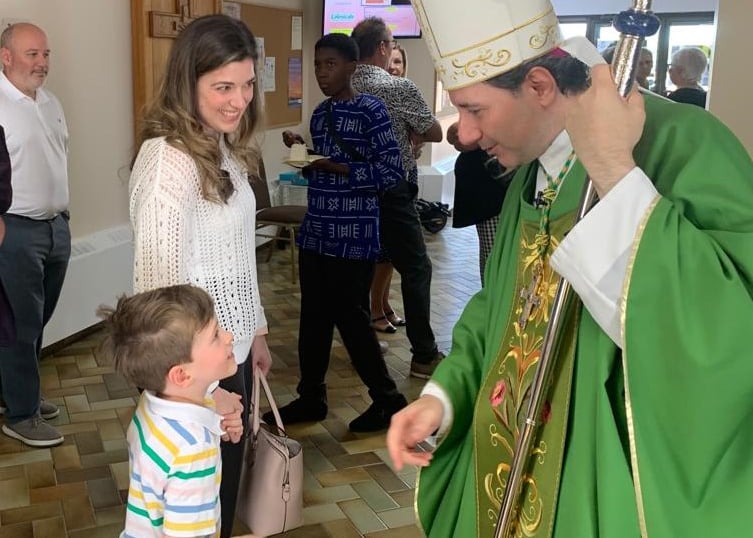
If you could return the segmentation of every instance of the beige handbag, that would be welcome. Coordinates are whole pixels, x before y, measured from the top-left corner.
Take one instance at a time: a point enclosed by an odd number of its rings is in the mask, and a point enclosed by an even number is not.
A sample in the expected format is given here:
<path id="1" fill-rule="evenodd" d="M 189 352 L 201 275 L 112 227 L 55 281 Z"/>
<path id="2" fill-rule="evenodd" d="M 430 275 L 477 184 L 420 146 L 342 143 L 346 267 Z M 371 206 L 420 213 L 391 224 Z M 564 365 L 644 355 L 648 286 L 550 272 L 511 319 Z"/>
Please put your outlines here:
<path id="1" fill-rule="evenodd" d="M 247 525 L 254 534 L 266 536 L 283 532 L 303 525 L 303 458 L 301 444 L 286 435 L 277 407 L 264 374 L 256 367 L 254 371 L 253 402 L 249 438 L 246 445 L 236 511 L 237 517 Z M 262 386 L 275 418 L 276 426 L 261 423 L 259 401 Z"/>

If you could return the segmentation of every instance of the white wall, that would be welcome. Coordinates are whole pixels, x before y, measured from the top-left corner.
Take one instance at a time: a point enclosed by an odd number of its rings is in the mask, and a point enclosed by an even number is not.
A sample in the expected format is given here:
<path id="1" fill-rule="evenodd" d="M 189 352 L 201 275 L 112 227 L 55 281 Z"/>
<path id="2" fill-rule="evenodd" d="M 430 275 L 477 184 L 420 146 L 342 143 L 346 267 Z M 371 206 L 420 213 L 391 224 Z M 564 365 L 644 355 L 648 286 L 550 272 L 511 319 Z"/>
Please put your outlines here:
<path id="1" fill-rule="evenodd" d="M 70 133 L 69 171 L 71 204 L 71 226 L 74 237 L 83 235 L 127 222 L 127 166 L 131 160 L 133 146 L 130 17 L 130 2 L 123 0 L 71 0 L 52 2 L 48 0 L 0 0 L 0 18 L 27 20 L 40 26 L 47 32 L 51 53 L 51 65 L 47 88 L 57 95 L 63 105 Z"/>
<path id="2" fill-rule="evenodd" d="M 751 155 L 753 155 L 753 121 L 748 104 L 750 100 L 750 89 L 753 85 L 753 73 L 750 68 L 750 53 L 749 21 L 751 16 L 751 6 L 739 0 L 718 0 L 719 4 L 716 18 L 717 30 L 716 42 L 713 52 L 711 82 L 708 103 L 709 110 L 724 122 L 741 140 Z"/>

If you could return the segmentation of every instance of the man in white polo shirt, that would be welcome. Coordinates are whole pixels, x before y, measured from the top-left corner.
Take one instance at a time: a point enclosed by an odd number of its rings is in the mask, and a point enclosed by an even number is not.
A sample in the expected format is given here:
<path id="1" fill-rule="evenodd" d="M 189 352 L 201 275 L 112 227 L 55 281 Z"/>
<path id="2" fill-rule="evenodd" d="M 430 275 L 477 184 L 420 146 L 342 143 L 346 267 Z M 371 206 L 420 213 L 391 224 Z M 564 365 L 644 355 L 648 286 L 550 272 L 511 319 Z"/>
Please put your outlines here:
<path id="1" fill-rule="evenodd" d="M 60 102 L 42 87 L 48 72 L 50 52 L 45 32 L 30 23 L 17 23 L 6 28 L 0 36 L 0 59 L 4 68 L 0 78 L 0 111 L 12 167 L 12 204 L 4 218 L 7 236 L 0 247 L 0 279 L 7 293 L 16 321 L 16 342 L 9 347 L 0 348 L 0 385 L 5 415 L 4 433 L 33 447 L 48 447 L 62 443 L 64 438 L 56 429 L 45 421 L 60 414 L 56 406 L 41 399 L 38 363 L 43 329 L 53 312 L 60 294 L 70 255 L 70 234 L 67 211 L 69 199 L 67 169 L 68 132 Z"/>

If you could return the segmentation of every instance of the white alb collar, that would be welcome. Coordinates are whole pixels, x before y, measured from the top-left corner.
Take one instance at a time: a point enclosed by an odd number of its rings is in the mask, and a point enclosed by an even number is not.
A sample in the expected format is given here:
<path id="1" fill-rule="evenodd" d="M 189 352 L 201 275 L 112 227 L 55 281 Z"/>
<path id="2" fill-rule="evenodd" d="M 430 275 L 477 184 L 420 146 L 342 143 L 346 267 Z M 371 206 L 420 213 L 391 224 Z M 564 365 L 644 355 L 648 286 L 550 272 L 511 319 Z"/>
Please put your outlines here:
<path id="1" fill-rule="evenodd" d="M 538 159 L 541 166 L 547 174 L 554 178 L 557 177 L 572 151 L 573 147 L 569 136 L 566 130 L 562 130 L 543 154 Z"/>

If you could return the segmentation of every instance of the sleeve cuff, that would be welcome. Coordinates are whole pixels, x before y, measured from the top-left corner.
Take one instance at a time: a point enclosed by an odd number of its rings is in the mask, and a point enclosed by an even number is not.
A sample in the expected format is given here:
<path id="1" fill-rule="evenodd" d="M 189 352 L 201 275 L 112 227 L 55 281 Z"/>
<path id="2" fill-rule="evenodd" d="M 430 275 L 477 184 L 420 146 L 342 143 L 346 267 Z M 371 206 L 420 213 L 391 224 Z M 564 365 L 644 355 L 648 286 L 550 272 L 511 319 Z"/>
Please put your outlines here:
<path id="1" fill-rule="evenodd" d="M 632 170 L 571 230 L 552 255 L 550 262 L 553 268 L 570 283 L 596 321 L 618 346 L 622 347 L 619 318 L 619 304 L 629 257 L 636 232 L 653 201 L 659 194 L 651 181 L 639 167 Z"/>
<path id="2" fill-rule="evenodd" d="M 430 395 L 439 399 L 443 408 L 443 415 L 441 423 L 435 437 L 442 437 L 447 431 L 452 423 L 453 415 L 453 410 L 451 401 L 442 387 L 431 380 L 426 383 L 419 396 Z"/>

